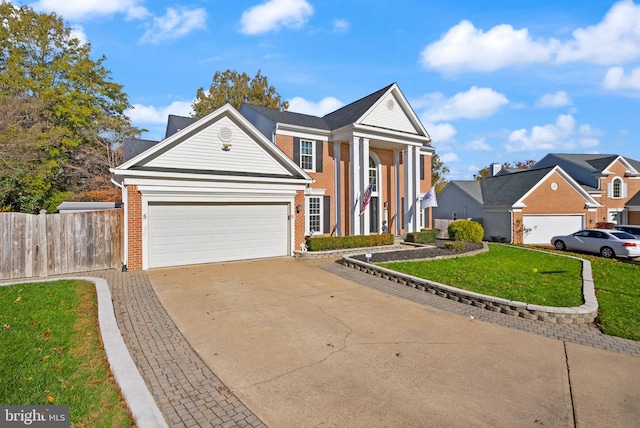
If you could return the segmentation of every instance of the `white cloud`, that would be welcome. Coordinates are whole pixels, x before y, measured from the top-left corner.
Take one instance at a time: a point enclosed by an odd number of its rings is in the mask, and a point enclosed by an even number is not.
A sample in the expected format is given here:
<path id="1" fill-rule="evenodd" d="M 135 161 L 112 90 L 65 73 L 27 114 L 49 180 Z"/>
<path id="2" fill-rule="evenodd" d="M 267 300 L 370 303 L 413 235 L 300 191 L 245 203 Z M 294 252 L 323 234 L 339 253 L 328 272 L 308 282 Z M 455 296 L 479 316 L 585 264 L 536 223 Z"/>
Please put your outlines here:
<path id="1" fill-rule="evenodd" d="M 451 162 L 455 162 L 460 161 L 460 159 L 456 153 L 450 152 L 448 152 L 441 155 L 439 155 L 442 162 L 446 163 Z"/>
<path id="2" fill-rule="evenodd" d="M 82 26 L 78 25 L 73 25 L 71 28 L 70 36 L 73 38 L 77 38 L 81 43 L 85 44 L 88 42 L 88 38 L 84 32 L 84 30 Z"/>
<path id="3" fill-rule="evenodd" d="M 332 112 L 345 105 L 344 103 L 337 99 L 332 97 L 327 97 L 316 103 L 311 101 L 306 100 L 300 97 L 293 97 L 289 102 L 289 106 L 288 111 L 312 115 L 321 117 L 328 113 Z"/>
<path id="4" fill-rule="evenodd" d="M 572 100 L 566 92 L 562 91 L 558 91 L 554 93 L 545 94 L 538 99 L 536 106 L 544 108 L 556 108 L 561 107 L 568 106 L 572 105 Z"/>
<path id="5" fill-rule="evenodd" d="M 600 23 L 584 28 L 576 29 L 573 33 L 573 39 L 559 46 L 557 54 L 557 61 L 561 63 L 580 61 L 598 64 L 615 64 L 635 59 L 640 56 L 640 5 L 636 4 L 630 0 L 622 0 L 613 5 Z"/>
<path id="6" fill-rule="evenodd" d="M 479 151 L 492 151 L 491 147 L 490 145 L 486 143 L 485 138 L 477 138 L 479 139 L 472 140 L 465 144 L 465 148 L 468 150 Z"/>
<path id="7" fill-rule="evenodd" d="M 548 42 L 539 42 L 532 40 L 527 29 L 516 30 L 510 25 L 499 25 L 486 32 L 475 28 L 471 22 L 464 20 L 457 25 L 453 27 L 437 41 L 428 45 L 420 54 L 420 62 L 424 67 L 444 72 L 475 71 L 492 71 L 505 67 L 544 62 L 550 59 L 550 47 Z"/>
<path id="8" fill-rule="evenodd" d="M 206 22 L 207 14 L 204 8 L 199 8 L 190 10 L 185 8 L 178 10 L 169 7 L 164 17 L 153 17 L 153 25 L 145 33 L 141 39 L 141 43 L 158 43 L 165 40 L 180 38 L 196 30 L 203 29 L 206 27 Z"/>
<path id="9" fill-rule="evenodd" d="M 146 17 L 149 13 L 145 7 L 138 5 L 143 1 L 139 0 L 45 0 L 41 0 L 30 4 L 34 9 L 39 10 L 54 11 L 69 20 L 79 20 L 95 16 L 113 15 L 119 13 L 125 14 L 128 19 L 140 19 Z"/>
<path id="10" fill-rule="evenodd" d="M 348 21 L 341 19 L 335 19 L 333 22 L 333 31 L 336 33 L 343 33 L 348 31 L 350 27 L 350 23 Z"/>
<path id="11" fill-rule="evenodd" d="M 604 88 L 612 90 L 629 89 L 640 90 L 640 67 L 631 70 L 629 75 L 626 75 L 623 67 L 613 67 L 608 70 L 602 84 Z"/>
<path id="12" fill-rule="evenodd" d="M 441 146 L 444 142 L 444 144 L 451 142 L 453 138 L 457 133 L 457 131 L 455 127 L 448 123 L 435 124 L 429 123 L 425 123 L 425 127 L 432 140 L 432 144 Z"/>
<path id="13" fill-rule="evenodd" d="M 250 35 L 254 35 L 278 30 L 282 27 L 286 27 L 292 29 L 297 29 L 303 26 L 314 12 L 313 7 L 305 0 L 269 0 L 269 1 L 253 7 L 243 12 L 241 19 L 241 32 Z"/>
<path id="14" fill-rule="evenodd" d="M 146 124 L 166 124 L 167 119 L 170 114 L 182 116 L 190 116 L 192 112 L 192 101 L 175 101 L 166 107 L 157 107 L 151 105 L 147 106 L 140 104 L 134 104 L 132 109 L 127 110 L 125 113 L 131 120 L 134 125 L 139 126 L 143 126 Z"/>
<path id="15" fill-rule="evenodd" d="M 599 131 L 594 130 L 588 125 L 582 125 L 576 129 L 576 122 L 572 115 L 560 115 L 554 124 L 550 124 L 532 127 L 530 131 L 523 129 L 517 130 L 512 132 L 509 137 L 509 142 L 504 146 L 508 152 L 527 151 L 547 151 L 570 150 L 578 148 L 593 147 L 600 144 L 599 140 L 595 137 L 599 135 Z"/>
<path id="16" fill-rule="evenodd" d="M 479 88 L 474 86 L 465 92 L 459 92 L 452 97 L 447 99 L 442 93 L 436 93 L 428 94 L 418 101 L 414 105 L 429 108 L 422 116 L 428 121 L 434 122 L 446 120 L 453 120 L 462 118 L 471 119 L 484 118 L 495 114 L 498 109 L 509 102 L 505 95 L 501 94 L 490 88 Z"/>
<path id="17" fill-rule="evenodd" d="M 447 73 L 456 73 L 468 71 L 488 72 L 507 67 L 525 66 L 533 64 L 546 63 L 563 64 L 573 62 L 614 65 L 640 59 L 640 5 L 631 0 L 623 0 L 614 4 L 601 21 L 595 25 L 574 30 L 570 39 L 562 41 L 554 38 L 536 39 L 530 35 L 528 28 L 516 29 L 507 24 L 498 25 L 486 31 L 476 28 L 471 22 L 464 20 L 444 33 L 440 39 L 426 46 L 420 54 L 420 62 L 425 68 Z"/>

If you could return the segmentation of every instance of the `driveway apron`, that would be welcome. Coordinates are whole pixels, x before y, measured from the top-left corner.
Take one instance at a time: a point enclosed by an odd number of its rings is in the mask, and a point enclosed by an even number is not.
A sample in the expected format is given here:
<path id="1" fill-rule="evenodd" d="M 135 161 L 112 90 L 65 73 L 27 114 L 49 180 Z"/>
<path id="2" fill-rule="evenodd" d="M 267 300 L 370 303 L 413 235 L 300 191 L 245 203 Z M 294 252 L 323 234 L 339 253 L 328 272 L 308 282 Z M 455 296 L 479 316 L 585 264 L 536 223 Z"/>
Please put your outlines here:
<path id="1" fill-rule="evenodd" d="M 592 348 L 496 325 L 420 304 L 364 286 L 330 272 L 329 261 L 303 261 L 287 258 L 204 265 L 148 271 L 148 276 L 161 303 L 194 350 L 232 393 L 269 427 L 330 426 L 520 426 L 524 425 L 567 426 L 633 426 L 640 418 L 640 358 Z"/>

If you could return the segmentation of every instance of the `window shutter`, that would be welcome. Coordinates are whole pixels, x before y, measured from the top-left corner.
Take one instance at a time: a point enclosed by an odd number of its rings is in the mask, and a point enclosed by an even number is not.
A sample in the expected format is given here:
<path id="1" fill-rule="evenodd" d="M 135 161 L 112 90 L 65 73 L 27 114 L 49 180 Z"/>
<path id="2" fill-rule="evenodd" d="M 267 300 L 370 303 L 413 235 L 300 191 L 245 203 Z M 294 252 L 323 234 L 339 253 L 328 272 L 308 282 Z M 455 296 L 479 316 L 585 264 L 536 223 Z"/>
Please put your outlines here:
<path id="1" fill-rule="evenodd" d="M 323 172 L 323 145 L 324 147 L 323 141 L 315 141 L 316 157 L 316 167 L 315 171 L 318 172 Z"/>
<path id="2" fill-rule="evenodd" d="M 323 196 L 323 233 L 329 233 L 331 232 L 330 209 L 330 196 Z"/>
<path id="3" fill-rule="evenodd" d="M 611 182 L 610 181 L 607 185 L 607 196 L 610 198 L 614 197 L 613 196 L 613 183 Z"/>
<path id="4" fill-rule="evenodd" d="M 628 195 L 628 188 L 627 183 L 622 183 L 621 196 L 622 198 L 626 198 Z"/>
<path id="5" fill-rule="evenodd" d="M 424 173 L 425 165 L 425 161 L 424 156 L 420 155 L 420 180 L 424 180 L 425 178 L 425 171 Z"/>
<path id="6" fill-rule="evenodd" d="M 295 163 L 299 166 L 301 166 L 300 157 L 300 138 L 294 137 L 293 144 L 294 145 L 293 150 L 293 159 Z"/>

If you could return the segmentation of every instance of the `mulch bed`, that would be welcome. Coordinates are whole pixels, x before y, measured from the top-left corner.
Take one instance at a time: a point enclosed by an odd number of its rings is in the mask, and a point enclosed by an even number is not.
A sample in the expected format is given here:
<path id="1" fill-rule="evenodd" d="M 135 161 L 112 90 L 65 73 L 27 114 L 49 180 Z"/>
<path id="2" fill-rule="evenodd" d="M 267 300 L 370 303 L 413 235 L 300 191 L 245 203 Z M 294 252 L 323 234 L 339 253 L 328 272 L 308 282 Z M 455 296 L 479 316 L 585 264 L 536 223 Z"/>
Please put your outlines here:
<path id="1" fill-rule="evenodd" d="M 423 259 L 433 258 L 439 256 L 443 256 L 460 254 L 460 252 L 450 250 L 445 247 L 445 241 L 437 241 L 433 247 L 419 247 L 415 249 L 411 249 L 392 251 L 379 252 L 371 251 L 372 255 L 371 260 L 372 263 L 380 263 L 392 261 L 397 261 Z M 482 243 L 465 243 L 465 248 L 463 252 L 468 252 L 482 249 Z M 359 254 L 351 257 L 360 261 L 366 261 L 366 258 L 364 254 Z"/>

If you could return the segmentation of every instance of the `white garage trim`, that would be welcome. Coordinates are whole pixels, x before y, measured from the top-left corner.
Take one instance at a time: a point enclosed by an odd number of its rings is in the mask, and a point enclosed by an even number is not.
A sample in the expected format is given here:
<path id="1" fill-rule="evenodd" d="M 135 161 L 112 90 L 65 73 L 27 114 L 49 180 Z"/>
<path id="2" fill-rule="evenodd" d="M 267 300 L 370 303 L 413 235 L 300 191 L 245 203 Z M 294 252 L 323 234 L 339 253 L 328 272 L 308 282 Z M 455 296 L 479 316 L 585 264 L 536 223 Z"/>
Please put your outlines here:
<path id="1" fill-rule="evenodd" d="M 585 215 L 581 214 L 569 214 L 565 215 L 523 215 L 524 231 L 524 244 L 549 244 L 552 237 L 556 235 L 563 235 L 570 234 L 584 228 Z"/>
<path id="2" fill-rule="evenodd" d="M 223 203 L 151 203 L 148 207 L 148 235 L 149 245 L 148 264 L 152 268 L 284 256 L 290 253 L 289 204 Z"/>

